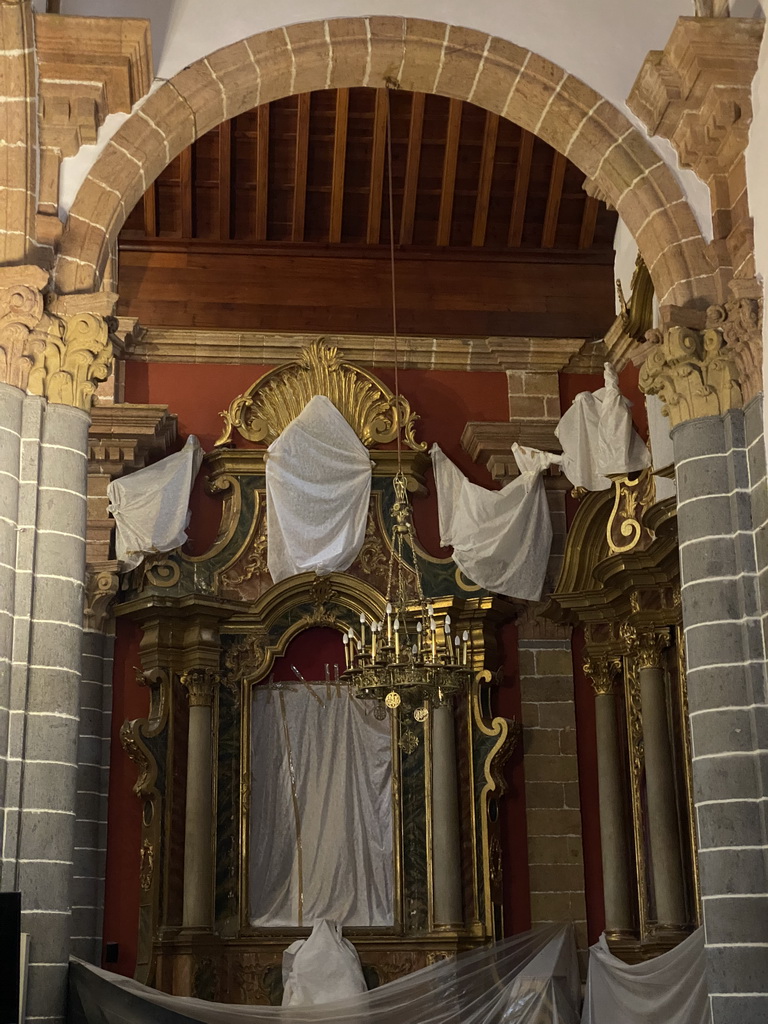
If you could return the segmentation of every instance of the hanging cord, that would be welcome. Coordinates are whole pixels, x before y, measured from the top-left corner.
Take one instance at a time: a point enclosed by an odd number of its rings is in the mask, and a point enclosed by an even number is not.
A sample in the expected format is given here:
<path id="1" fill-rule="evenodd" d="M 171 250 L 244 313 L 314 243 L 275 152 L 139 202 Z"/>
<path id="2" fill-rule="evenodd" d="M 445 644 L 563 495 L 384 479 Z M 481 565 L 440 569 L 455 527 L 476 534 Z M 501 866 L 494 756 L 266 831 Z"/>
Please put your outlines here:
<path id="1" fill-rule="evenodd" d="M 399 385 L 399 354 L 395 262 L 394 219 L 393 201 L 392 140 L 392 125 L 390 91 L 398 87 L 393 83 L 388 82 L 386 87 L 387 145 L 388 201 L 389 225 L 391 289 L 392 305 L 392 324 L 394 355 L 394 384 L 397 424 L 396 440 L 397 448 L 397 474 L 402 475 L 402 458 L 400 428 L 400 424 L 402 401 Z"/>

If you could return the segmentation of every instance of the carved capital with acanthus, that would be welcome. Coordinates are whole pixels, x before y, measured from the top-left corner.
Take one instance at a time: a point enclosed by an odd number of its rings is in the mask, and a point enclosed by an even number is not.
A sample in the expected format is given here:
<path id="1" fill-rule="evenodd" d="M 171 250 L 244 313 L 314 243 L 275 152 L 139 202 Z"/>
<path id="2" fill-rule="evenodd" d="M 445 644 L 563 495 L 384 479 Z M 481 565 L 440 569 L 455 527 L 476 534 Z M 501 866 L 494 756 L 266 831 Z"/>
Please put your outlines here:
<path id="1" fill-rule="evenodd" d="M 668 416 L 673 427 L 685 421 L 713 415 L 721 415 L 733 408 L 740 408 L 743 402 L 738 363 L 735 352 L 727 344 L 722 330 L 711 328 L 699 331 L 686 327 L 674 326 L 663 330 L 655 329 L 647 333 L 650 349 L 640 374 L 639 387 L 644 393 L 658 395 L 664 404 L 664 415 Z"/>
<path id="2" fill-rule="evenodd" d="M 181 675 L 182 686 L 186 689 L 190 707 L 211 707 L 216 689 L 220 682 L 219 674 L 209 668 L 189 669 Z"/>
<path id="3" fill-rule="evenodd" d="M 661 668 L 663 663 L 662 653 L 670 644 L 670 633 L 668 627 L 657 629 L 651 628 L 637 627 L 624 623 L 621 628 L 620 633 L 627 655 L 633 659 L 635 666 L 639 669 Z"/>
<path id="4" fill-rule="evenodd" d="M 44 300 L 42 292 L 48 281 L 48 274 L 37 266 L 0 267 L 0 381 L 26 391 L 31 368 L 45 346 L 44 340 L 35 332 L 44 314 Z"/>
<path id="5" fill-rule="evenodd" d="M 621 666 L 621 659 L 606 657 L 591 657 L 583 665 L 584 672 L 590 679 L 593 690 L 596 696 L 609 695 L 613 693 L 617 687 Z"/>
<path id="6" fill-rule="evenodd" d="M 84 620 L 84 629 L 103 633 L 111 615 L 111 608 L 119 588 L 119 577 L 116 570 L 117 563 L 103 565 L 89 565 L 87 569 L 85 587 Z"/>
<path id="7" fill-rule="evenodd" d="M 762 297 L 738 297 L 727 301 L 722 305 L 712 305 L 707 310 L 706 327 L 721 331 L 735 364 L 744 402 L 748 402 L 762 391 L 762 321 L 763 301 Z"/>
<path id="8" fill-rule="evenodd" d="M 110 338 L 111 318 L 90 312 L 77 312 L 69 315 L 47 314 L 43 321 L 41 338 L 44 343 L 41 351 L 36 354 L 34 365 L 29 374 L 28 388 L 31 393 L 43 396 L 53 403 L 69 405 L 90 412 L 92 397 L 99 383 L 107 379 L 110 372 L 113 353 L 112 342 Z"/>

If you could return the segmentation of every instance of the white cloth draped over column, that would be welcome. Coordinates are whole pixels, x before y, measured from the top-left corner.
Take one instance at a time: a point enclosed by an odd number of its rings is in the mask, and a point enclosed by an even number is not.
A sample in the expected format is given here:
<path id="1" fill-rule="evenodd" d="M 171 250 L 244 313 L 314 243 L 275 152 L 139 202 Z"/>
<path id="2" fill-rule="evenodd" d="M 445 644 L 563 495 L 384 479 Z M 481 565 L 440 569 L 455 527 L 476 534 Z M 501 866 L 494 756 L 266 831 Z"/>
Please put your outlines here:
<path id="1" fill-rule="evenodd" d="M 203 452 L 197 437 L 190 435 L 183 449 L 143 469 L 112 481 L 108 486 L 107 493 L 111 503 L 108 507 L 116 522 L 116 555 L 123 571 L 138 567 L 146 554 L 171 551 L 185 543 L 190 514 L 189 503 L 192 487 L 203 459 Z"/>
<path id="2" fill-rule="evenodd" d="M 561 461 L 559 456 L 513 446 L 513 452 L 522 474 L 500 490 L 492 491 L 470 482 L 435 443 L 431 450 L 437 495 L 441 544 L 453 547 L 453 560 L 469 580 L 492 592 L 527 600 L 538 600 L 543 586 L 552 538 L 551 517 L 541 473 L 550 465 Z"/>
<path id="3" fill-rule="evenodd" d="M 606 363 L 604 374 L 605 386 L 595 392 L 582 392 L 577 395 L 572 405 L 561 418 L 554 431 L 563 448 L 562 464 L 564 473 L 573 485 L 591 491 L 607 490 L 613 482 L 607 477 L 639 471 L 650 465 L 650 453 L 634 427 L 631 416 L 631 403 L 620 393 L 616 371 L 610 363 Z"/>
<path id="4" fill-rule="evenodd" d="M 293 927 L 326 918 L 347 926 L 392 926 L 394 901 L 391 721 L 375 719 L 366 703 L 355 698 L 344 685 L 299 683 L 286 686 L 254 687 L 251 738 L 250 858 L 250 923 L 258 927 Z"/>
<path id="5" fill-rule="evenodd" d="M 276 582 L 310 570 L 322 575 L 347 570 L 363 546 L 370 498 L 372 465 L 368 451 L 342 415 L 326 396 L 314 396 L 298 416 L 269 447 L 266 468 L 268 564 L 272 580 Z"/>

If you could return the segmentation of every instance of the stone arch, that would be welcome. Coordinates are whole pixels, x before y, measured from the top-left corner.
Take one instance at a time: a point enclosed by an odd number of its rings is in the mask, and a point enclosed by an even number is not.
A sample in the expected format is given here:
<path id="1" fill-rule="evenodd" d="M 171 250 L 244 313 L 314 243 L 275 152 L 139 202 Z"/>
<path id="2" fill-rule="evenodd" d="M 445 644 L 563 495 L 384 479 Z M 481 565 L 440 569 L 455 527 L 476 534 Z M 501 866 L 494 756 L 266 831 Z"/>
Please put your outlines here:
<path id="1" fill-rule="evenodd" d="M 99 287 L 109 253 L 126 218 L 147 187 L 182 149 L 224 120 L 264 102 L 318 89 L 383 85 L 393 80 L 406 89 L 466 100 L 519 124 L 567 156 L 589 177 L 626 223 L 648 265 L 660 303 L 705 305 L 717 299 L 712 266 L 699 227 L 672 172 L 625 115 L 579 79 L 536 54 L 507 41 L 470 29 L 424 20 L 383 16 L 316 21 L 260 33 L 225 47 L 187 67 L 161 86 L 121 127 L 98 158 L 77 194 L 62 236 L 55 267 L 55 286 L 60 293 L 92 291 Z"/>

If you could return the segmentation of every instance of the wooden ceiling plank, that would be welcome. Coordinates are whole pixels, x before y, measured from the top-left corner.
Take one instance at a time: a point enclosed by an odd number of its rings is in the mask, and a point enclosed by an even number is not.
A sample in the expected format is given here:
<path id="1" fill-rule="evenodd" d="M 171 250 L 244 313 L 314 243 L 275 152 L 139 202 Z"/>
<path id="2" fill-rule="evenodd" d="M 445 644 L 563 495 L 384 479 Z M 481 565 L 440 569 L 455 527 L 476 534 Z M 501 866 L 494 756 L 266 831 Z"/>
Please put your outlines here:
<path id="1" fill-rule="evenodd" d="M 451 99 L 449 105 L 448 123 L 447 127 L 440 204 L 438 216 L 436 243 L 439 246 L 446 246 L 450 244 L 451 229 L 455 188 L 460 133 L 463 104 L 461 100 Z"/>
<path id="2" fill-rule="evenodd" d="M 484 246 L 485 240 L 495 157 L 499 126 L 499 116 L 487 110 L 486 115 L 482 147 L 478 189 L 475 207 L 472 237 L 472 246 Z"/>
<path id="3" fill-rule="evenodd" d="M 144 229 L 145 235 L 149 238 L 153 238 L 157 237 L 157 192 L 156 181 L 153 181 L 145 193 L 143 199 L 143 211 Z"/>
<path id="4" fill-rule="evenodd" d="M 551 172 L 549 189 L 542 231 L 541 248 L 552 248 L 555 244 L 560 206 L 563 190 L 564 177 L 568 159 L 562 154 L 555 150 Z"/>
<path id="5" fill-rule="evenodd" d="M 310 107 L 310 93 L 302 93 L 298 97 L 296 132 L 294 188 L 291 239 L 294 243 L 304 241 L 304 229 L 306 205 L 307 164 L 308 156 Z"/>
<path id="6" fill-rule="evenodd" d="M 346 155 L 349 105 L 349 88 L 339 88 L 336 95 L 335 129 L 334 138 L 329 239 L 330 243 L 337 243 L 341 241 L 343 215 Z"/>
<path id="7" fill-rule="evenodd" d="M 219 238 L 223 240 L 229 240 L 231 236 L 231 120 L 226 120 L 219 125 L 218 148 L 218 204 Z"/>
<path id="8" fill-rule="evenodd" d="M 522 128 L 519 148 L 508 239 L 508 246 L 513 247 L 519 247 L 522 239 L 533 152 L 534 135 Z"/>
<path id="9" fill-rule="evenodd" d="M 256 172 L 255 234 L 255 241 L 265 241 L 267 237 L 268 213 L 269 141 L 270 119 L 270 104 L 266 103 L 258 107 L 257 119 L 256 152 L 257 167 Z"/>
<path id="10" fill-rule="evenodd" d="M 578 249 L 589 249 L 593 244 L 599 208 L 599 201 L 593 197 L 587 195 L 584 207 L 579 240 L 578 245 Z"/>
<path id="11" fill-rule="evenodd" d="M 193 145 L 182 150 L 180 156 L 180 200 L 181 222 L 181 238 L 193 238 L 193 185 L 192 178 L 193 162 L 192 158 Z"/>
<path id="12" fill-rule="evenodd" d="M 367 244 L 376 245 L 380 244 L 382 206 L 385 169 L 388 97 L 385 89 L 376 89 L 372 134 L 372 152 L 369 199 L 366 239 Z"/>
<path id="13" fill-rule="evenodd" d="M 425 93 L 413 93 L 412 100 L 402 207 L 399 241 L 400 245 L 412 245 L 421 153 L 425 103 Z"/>

